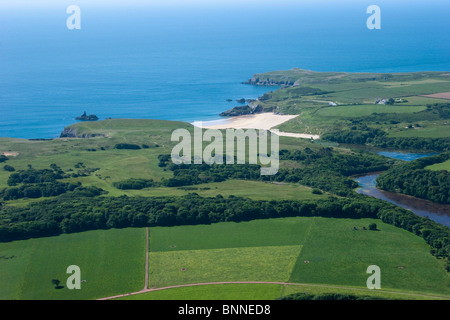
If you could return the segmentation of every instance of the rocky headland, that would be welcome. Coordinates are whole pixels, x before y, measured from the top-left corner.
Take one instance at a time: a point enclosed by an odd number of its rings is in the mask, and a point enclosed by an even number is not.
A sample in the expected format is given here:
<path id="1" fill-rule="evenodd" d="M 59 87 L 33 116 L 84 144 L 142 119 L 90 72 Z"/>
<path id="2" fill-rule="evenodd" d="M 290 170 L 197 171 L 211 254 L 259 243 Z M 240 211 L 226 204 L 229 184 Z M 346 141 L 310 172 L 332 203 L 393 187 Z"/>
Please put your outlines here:
<path id="1" fill-rule="evenodd" d="M 97 121 L 98 119 L 98 117 L 94 114 L 88 115 L 87 116 L 86 111 L 80 116 L 75 118 L 75 120 L 86 121 Z"/>

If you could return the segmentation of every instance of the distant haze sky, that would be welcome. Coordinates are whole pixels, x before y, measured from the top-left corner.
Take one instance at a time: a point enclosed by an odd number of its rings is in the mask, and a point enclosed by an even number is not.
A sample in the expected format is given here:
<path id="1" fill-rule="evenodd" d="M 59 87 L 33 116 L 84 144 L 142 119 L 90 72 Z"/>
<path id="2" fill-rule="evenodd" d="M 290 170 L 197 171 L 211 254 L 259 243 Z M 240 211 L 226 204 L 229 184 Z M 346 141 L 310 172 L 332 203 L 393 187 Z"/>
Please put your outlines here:
<path id="1" fill-rule="evenodd" d="M 332 5 L 346 5 L 366 3 L 367 1 L 367 6 L 374 4 L 380 6 L 387 3 L 392 4 L 394 3 L 407 6 L 418 4 L 439 5 L 448 3 L 448 0 L 420 0 L 418 1 L 404 0 L 319 0 L 0 0 L 0 7 L 6 6 L 11 7 L 15 6 L 30 7 L 54 5 L 59 6 L 63 5 L 96 6 L 128 6 L 139 5 L 165 7 L 170 6 L 195 6 L 199 5 L 206 6 L 245 6 L 272 5 L 276 6 L 285 5 L 295 5 L 297 4 L 315 6 Z"/>

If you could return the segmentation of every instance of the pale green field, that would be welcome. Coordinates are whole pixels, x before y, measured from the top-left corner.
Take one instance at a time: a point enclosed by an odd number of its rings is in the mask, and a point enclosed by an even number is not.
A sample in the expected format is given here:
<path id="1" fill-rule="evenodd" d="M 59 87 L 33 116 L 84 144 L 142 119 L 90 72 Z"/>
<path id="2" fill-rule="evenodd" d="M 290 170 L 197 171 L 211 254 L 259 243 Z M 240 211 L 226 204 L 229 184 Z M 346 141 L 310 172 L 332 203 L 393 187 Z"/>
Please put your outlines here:
<path id="1" fill-rule="evenodd" d="M 202 184 L 190 186 L 186 189 L 180 188 L 169 188 L 165 187 L 157 188 L 148 188 L 140 190 L 120 190 L 113 188 L 103 188 L 110 192 L 109 196 L 118 196 L 124 194 L 131 196 L 183 196 L 194 192 L 203 197 L 213 197 L 219 194 L 223 196 L 238 195 L 257 200 L 298 199 L 296 200 L 307 199 L 317 199 L 326 197 L 325 194 L 318 195 L 312 193 L 312 188 L 297 184 L 283 183 L 273 183 L 260 181 L 240 180 L 229 180 L 221 182 Z"/>
<path id="2" fill-rule="evenodd" d="M 416 105 L 425 106 L 429 104 L 442 103 L 446 102 L 445 100 L 437 98 L 426 97 L 422 96 L 409 96 L 407 97 L 403 97 L 403 99 L 405 99 L 409 102 L 405 102 L 401 104 L 404 105 Z"/>
<path id="3" fill-rule="evenodd" d="M 150 272 L 149 270 L 150 284 L 150 288 L 154 288 L 183 284 L 213 282 L 248 281 L 278 281 L 282 282 L 288 280 L 292 269 L 301 250 L 301 246 L 267 246 L 265 247 L 253 247 L 200 250 L 187 250 L 163 252 L 151 252 L 149 258 Z"/>
<path id="4" fill-rule="evenodd" d="M 337 286 L 304 285 L 259 284 L 250 283 L 235 283 L 231 284 L 221 284 L 203 285 L 173 288 L 160 290 L 117 298 L 115 300 L 214 300 L 274 300 L 284 296 L 297 293 L 314 294 L 327 294 L 336 293 L 359 296 L 368 296 L 376 298 L 400 300 L 448 300 L 444 297 L 418 294 L 390 292 L 360 288 L 351 289 Z"/>
<path id="5" fill-rule="evenodd" d="M 319 110 L 315 115 L 321 117 L 353 117 L 366 116 L 370 115 L 374 113 L 407 113 L 418 112 L 426 109 L 426 106 L 416 106 L 394 105 L 393 106 L 387 105 L 350 105 L 346 106 L 327 107 Z"/>
<path id="6" fill-rule="evenodd" d="M 430 84 L 443 83 L 448 83 L 448 81 L 437 79 L 423 79 L 425 80 L 407 81 L 401 81 L 391 82 L 387 81 L 385 82 L 381 82 L 384 86 L 393 88 L 400 87 L 416 85 Z"/>
<path id="7" fill-rule="evenodd" d="M 435 138 L 445 138 L 450 137 L 450 126 L 441 123 L 437 123 L 433 125 L 429 124 L 423 127 L 409 129 L 390 133 L 388 137 L 412 137 Z"/>
<path id="8" fill-rule="evenodd" d="M 115 300 L 275 300 L 280 297 L 283 289 L 283 285 L 273 284 L 216 284 L 212 285 L 207 285 L 183 287 L 167 289 L 161 290 L 118 298 Z"/>
<path id="9" fill-rule="evenodd" d="M 426 167 L 425 169 L 437 171 L 440 170 L 445 170 L 450 171 L 450 160 L 447 160 L 447 161 L 440 163 L 434 164 Z"/>

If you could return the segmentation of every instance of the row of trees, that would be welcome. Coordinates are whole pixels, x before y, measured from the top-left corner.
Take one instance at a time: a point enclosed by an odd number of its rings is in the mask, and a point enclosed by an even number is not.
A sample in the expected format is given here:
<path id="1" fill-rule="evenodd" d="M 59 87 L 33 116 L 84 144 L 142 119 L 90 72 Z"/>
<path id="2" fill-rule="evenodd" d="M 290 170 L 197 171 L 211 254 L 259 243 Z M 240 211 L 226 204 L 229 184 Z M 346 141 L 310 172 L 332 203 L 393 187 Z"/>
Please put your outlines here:
<path id="1" fill-rule="evenodd" d="M 120 144 L 116 144 L 114 148 L 117 149 L 129 149 L 134 150 L 141 149 L 141 146 L 135 144 L 123 143 L 118 143 Z"/>
<path id="2" fill-rule="evenodd" d="M 116 188 L 124 190 L 130 190 L 128 189 L 139 190 L 144 189 L 144 188 L 157 186 L 157 184 L 153 179 L 149 179 L 129 178 L 131 179 L 121 180 L 123 181 L 114 182 L 113 185 Z"/>
<path id="3" fill-rule="evenodd" d="M 300 293 L 295 293 L 279 298 L 279 300 L 391 300 L 386 298 L 370 296 L 366 295 L 355 295 L 336 293 L 324 293 L 320 294 Z"/>
<path id="4" fill-rule="evenodd" d="M 389 137 L 377 137 L 371 141 L 367 141 L 367 144 L 377 147 L 394 149 L 401 150 L 421 150 L 443 152 L 450 150 L 450 138 L 431 138 L 409 137 L 395 137 L 397 138 Z"/>
<path id="5" fill-rule="evenodd" d="M 358 144 L 363 145 L 373 141 L 374 138 L 378 137 L 378 138 L 386 136 L 386 132 L 380 129 L 376 128 L 372 128 L 365 125 L 360 125 L 358 126 L 354 126 L 347 130 L 342 130 L 334 132 L 326 133 L 322 135 L 322 139 L 330 141 L 339 143 L 352 144 Z"/>
<path id="6" fill-rule="evenodd" d="M 55 181 L 51 182 L 47 182 L 35 184 L 25 184 L 18 187 L 11 187 L 0 190 L 0 197 L 4 200 L 14 200 L 24 198 L 31 198 L 50 197 L 57 196 L 64 193 L 75 190 L 76 188 L 81 186 L 81 183 L 76 184 L 74 183 L 65 183 Z"/>
<path id="7" fill-rule="evenodd" d="M 133 150 L 146 149 L 159 147 L 159 145 L 155 143 L 155 144 L 148 145 L 146 144 L 139 145 L 127 143 L 119 143 L 114 146 L 115 149 L 128 149 Z"/>
<path id="8" fill-rule="evenodd" d="M 372 133 L 366 131 L 352 130 L 343 130 L 343 131 L 324 134 L 322 138 L 326 140 L 339 143 L 368 145 L 376 147 L 387 148 L 401 150 L 406 150 L 410 149 L 413 150 L 442 151 L 446 151 L 450 150 L 450 138 L 432 138 L 410 137 L 389 137 L 382 135 L 372 137 Z"/>
<path id="9" fill-rule="evenodd" d="M 387 223 L 403 228 L 420 236 L 432 247 L 432 252 L 435 256 L 448 258 L 450 246 L 450 229 L 426 218 L 420 217 L 404 209 L 377 199 L 361 195 L 350 198 L 329 197 L 324 199 L 299 201 L 292 200 L 264 201 L 231 196 L 227 198 L 220 196 L 205 198 L 194 193 L 183 197 L 105 197 L 85 196 L 80 193 L 73 192 L 23 207 L 2 206 L 0 213 L 0 241 L 6 241 L 98 229 L 133 227 L 205 224 L 228 221 L 249 221 L 247 220 L 299 216 L 314 216 L 348 218 L 378 218 Z"/>
<path id="10" fill-rule="evenodd" d="M 394 166 L 385 172 L 379 175 L 376 181 L 379 188 L 386 191 L 405 194 L 443 204 L 450 204 L 450 173 L 446 170 L 433 171 L 425 169 L 429 165 L 446 161 L 450 158 L 450 151 L 443 154 L 425 158 L 418 159 L 413 161 Z"/>

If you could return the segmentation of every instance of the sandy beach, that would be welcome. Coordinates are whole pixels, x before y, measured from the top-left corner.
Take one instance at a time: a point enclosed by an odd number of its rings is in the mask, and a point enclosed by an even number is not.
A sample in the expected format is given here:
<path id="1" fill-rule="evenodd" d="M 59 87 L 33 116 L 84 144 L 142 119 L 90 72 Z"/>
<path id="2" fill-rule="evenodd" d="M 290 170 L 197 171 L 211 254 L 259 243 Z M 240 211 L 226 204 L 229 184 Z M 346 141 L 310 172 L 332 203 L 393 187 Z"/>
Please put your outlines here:
<path id="1" fill-rule="evenodd" d="M 228 119 L 213 121 L 208 121 L 202 122 L 202 127 L 210 129 L 260 129 L 269 130 L 277 135 L 282 136 L 311 139 L 319 139 L 321 136 L 302 133 L 281 132 L 273 128 L 287 121 L 299 116 L 300 115 L 282 115 L 271 113 L 261 113 L 259 114 L 247 115 L 232 117 Z"/>
<path id="2" fill-rule="evenodd" d="M 218 124 L 214 121 L 208 122 L 209 121 L 203 122 L 202 127 L 210 129 L 225 129 L 229 128 L 238 129 L 263 129 L 268 130 L 298 116 L 299 115 L 280 115 L 272 113 L 258 113 L 260 114 L 246 115 L 233 117 L 226 119 L 222 121 Z"/>

